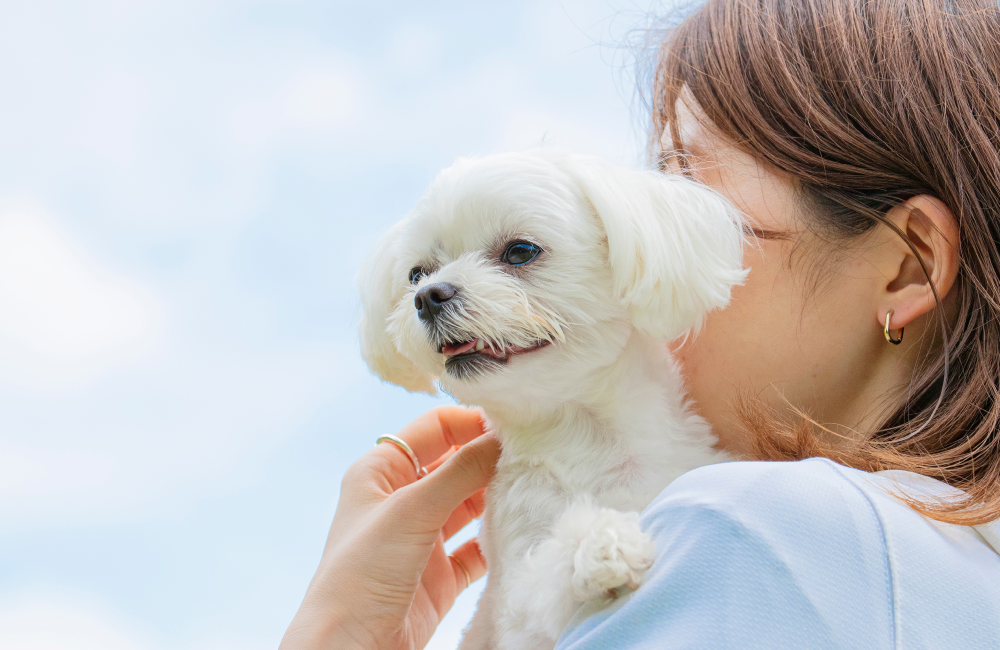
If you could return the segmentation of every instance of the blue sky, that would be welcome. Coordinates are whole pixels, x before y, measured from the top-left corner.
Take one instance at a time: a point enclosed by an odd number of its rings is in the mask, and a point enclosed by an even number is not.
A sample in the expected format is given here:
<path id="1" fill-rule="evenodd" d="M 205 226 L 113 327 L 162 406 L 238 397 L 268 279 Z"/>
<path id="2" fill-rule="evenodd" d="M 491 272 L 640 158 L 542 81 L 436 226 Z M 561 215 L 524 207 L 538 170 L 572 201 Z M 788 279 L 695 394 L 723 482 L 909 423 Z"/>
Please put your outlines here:
<path id="1" fill-rule="evenodd" d="M 488 3 L 229 2 L 213 0 L 0 1 L 0 647 L 12 650 L 73 649 L 142 650 L 275 648 L 316 566 L 346 466 L 375 441 L 439 401 L 381 384 L 368 373 L 357 351 L 355 268 L 379 235 L 412 206 L 437 172 L 458 157 L 548 144 L 638 165 L 644 141 L 633 107 L 628 55 L 617 47 L 629 27 L 642 26 L 648 5 L 592 0 Z M 474 605 L 477 588 L 460 600 L 429 647 L 452 648 Z"/>

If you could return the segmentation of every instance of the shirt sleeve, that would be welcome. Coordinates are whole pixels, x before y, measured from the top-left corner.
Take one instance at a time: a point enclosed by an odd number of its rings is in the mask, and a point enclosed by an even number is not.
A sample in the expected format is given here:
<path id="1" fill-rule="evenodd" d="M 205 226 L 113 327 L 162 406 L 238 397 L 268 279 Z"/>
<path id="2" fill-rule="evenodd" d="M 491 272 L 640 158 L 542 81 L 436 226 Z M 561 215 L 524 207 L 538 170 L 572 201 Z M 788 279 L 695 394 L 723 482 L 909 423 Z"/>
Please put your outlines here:
<path id="1" fill-rule="evenodd" d="M 874 650 L 893 647 L 893 591 L 884 534 L 867 495 L 840 475 L 831 461 L 816 459 L 798 462 L 735 462 L 699 468 L 674 481 L 643 513 L 643 527 L 654 536 L 658 556 L 643 586 L 600 611 L 580 611 L 559 639 L 556 650 L 646 650 L 725 648 L 773 650 L 789 649 L 866 648 Z"/>

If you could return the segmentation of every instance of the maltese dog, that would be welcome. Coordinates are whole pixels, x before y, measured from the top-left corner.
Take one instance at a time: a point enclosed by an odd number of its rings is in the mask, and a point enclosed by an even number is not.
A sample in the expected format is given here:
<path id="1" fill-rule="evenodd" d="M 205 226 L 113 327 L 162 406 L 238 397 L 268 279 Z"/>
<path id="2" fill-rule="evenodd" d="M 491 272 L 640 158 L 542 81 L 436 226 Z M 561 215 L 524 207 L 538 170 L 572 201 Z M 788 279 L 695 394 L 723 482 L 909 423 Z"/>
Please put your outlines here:
<path id="1" fill-rule="evenodd" d="M 381 239 L 362 271 L 361 353 L 377 376 L 413 391 L 436 393 L 435 383 L 461 403 L 481 407 L 503 448 L 495 477 L 488 488 L 479 541 L 489 572 L 488 582 L 460 647 L 464 650 L 550 649 L 578 606 L 606 602 L 638 587 L 654 559 L 654 542 L 640 529 L 638 512 L 679 475 L 698 466 L 732 459 L 717 449 L 709 425 L 689 407 L 680 375 L 665 343 L 697 329 L 706 313 L 727 304 L 733 286 L 743 282 L 741 220 L 734 207 L 714 191 L 680 176 L 618 168 L 589 157 L 539 150 L 460 160 L 440 174 L 412 212 Z"/>

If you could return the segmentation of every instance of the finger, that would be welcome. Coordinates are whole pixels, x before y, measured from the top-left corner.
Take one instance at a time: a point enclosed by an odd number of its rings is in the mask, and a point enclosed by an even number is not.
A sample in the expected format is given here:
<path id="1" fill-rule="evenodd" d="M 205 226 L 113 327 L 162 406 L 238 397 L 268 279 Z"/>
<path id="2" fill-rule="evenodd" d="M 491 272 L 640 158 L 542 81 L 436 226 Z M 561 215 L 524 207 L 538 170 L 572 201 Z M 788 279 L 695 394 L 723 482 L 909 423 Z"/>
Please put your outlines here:
<path id="1" fill-rule="evenodd" d="M 383 498 L 391 494 L 400 488 L 410 484 L 417 480 L 417 474 L 412 462 L 401 448 L 397 454 L 372 453 L 370 457 L 364 457 L 359 461 L 369 469 L 368 480 L 375 479 Z M 450 447 L 441 457 L 424 467 L 424 475 L 434 471 L 456 452 L 459 447 Z M 391 447 L 396 445 L 392 443 L 387 443 Z M 400 459 L 405 457 L 405 461 Z"/>
<path id="2" fill-rule="evenodd" d="M 500 454 L 500 445 L 494 435 L 485 435 L 463 446 L 437 469 L 425 478 L 402 488 L 392 495 L 397 507 L 409 515 L 405 522 L 415 532 L 440 531 L 456 509 L 467 499 L 487 485 L 495 470 L 495 466 Z"/>
<path id="3" fill-rule="evenodd" d="M 456 582 L 457 592 L 460 592 L 487 573 L 487 568 L 476 538 L 467 542 L 454 551 L 449 557 L 451 561 Z"/>
<path id="4" fill-rule="evenodd" d="M 411 447 L 422 465 L 427 465 L 436 460 L 454 446 L 461 446 L 483 434 L 485 430 L 485 423 L 481 411 L 461 406 L 439 406 L 425 413 L 403 428 L 397 435 Z"/>
<path id="5" fill-rule="evenodd" d="M 441 406 L 424 413 L 398 432 L 397 436 L 407 444 L 417 457 L 419 467 L 431 465 L 454 446 L 460 446 L 484 433 L 484 423 L 481 411 L 459 406 Z M 417 480 L 417 469 L 409 455 L 401 448 L 392 442 L 384 441 L 376 446 L 370 453 L 374 456 L 375 465 L 383 472 L 393 490 Z"/>
<path id="6" fill-rule="evenodd" d="M 477 492 L 466 500 L 457 508 L 452 513 L 442 529 L 445 540 L 449 539 L 455 534 L 461 530 L 474 519 L 479 517 L 483 513 L 485 502 L 485 491 L 484 489 Z"/>
<path id="7" fill-rule="evenodd" d="M 432 472 L 439 467 L 459 449 L 459 447 L 451 447 L 440 457 L 435 461 L 427 465 L 425 469 L 426 469 L 428 473 Z"/>

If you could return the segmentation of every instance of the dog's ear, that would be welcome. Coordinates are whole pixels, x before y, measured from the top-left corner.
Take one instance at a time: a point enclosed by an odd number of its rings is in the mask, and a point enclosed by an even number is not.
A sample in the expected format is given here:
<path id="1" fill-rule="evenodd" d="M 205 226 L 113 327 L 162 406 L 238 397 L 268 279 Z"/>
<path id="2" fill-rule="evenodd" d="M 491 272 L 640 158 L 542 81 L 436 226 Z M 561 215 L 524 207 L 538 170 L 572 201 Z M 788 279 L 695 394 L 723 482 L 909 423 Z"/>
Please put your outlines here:
<path id="1" fill-rule="evenodd" d="M 692 329 L 698 330 L 705 313 L 728 304 L 732 287 L 743 282 L 747 273 L 742 267 L 743 232 L 741 215 L 729 201 L 711 189 L 681 176 L 617 168 L 594 159 L 581 159 L 571 162 L 574 175 L 602 221 L 607 237 L 610 263 L 616 292 L 631 309 L 636 327 L 658 338 L 671 340 Z"/>
<path id="2" fill-rule="evenodd" d="M 410 391 L 436 394 L 437 390 L 431 376 L 423 372 L 409 359 L 401 354 L 388 328 L 388 319 L 393 309 L 405 292 L 405 287 L 400 278 L 395 277 L 396 256 L 393 249 L 406 221 L 401 221 L 392 227 L 379 241 L 362 266 L 359 278 L 362 306 L 362 315 L 360 325 L 360 344 L 362 356 L 372 371 L 385 381 L 399 385 Z"/>

